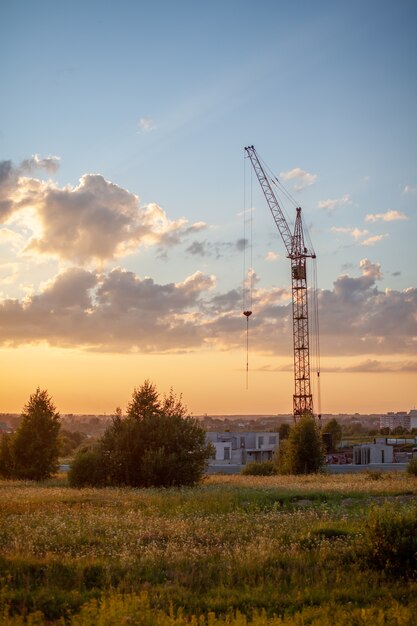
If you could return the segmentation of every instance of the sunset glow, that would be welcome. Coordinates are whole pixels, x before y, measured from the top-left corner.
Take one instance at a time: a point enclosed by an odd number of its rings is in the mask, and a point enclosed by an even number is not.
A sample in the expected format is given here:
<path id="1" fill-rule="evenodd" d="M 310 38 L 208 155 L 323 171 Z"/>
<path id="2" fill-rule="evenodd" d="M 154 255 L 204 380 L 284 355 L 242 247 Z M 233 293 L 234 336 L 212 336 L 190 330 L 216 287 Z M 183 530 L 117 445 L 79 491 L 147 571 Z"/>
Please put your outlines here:
<path id="1" fill-rule="evenodd" d="M 112 413 L 118 405 L 124 410 L 134 387 L 150 378 L 163 394 L 173 387 L 193 414 L 261 414 L 292 413 L 292 321 L 290 269 L 283 245 L 258 184 L 244 160 L 243 147 L 252 142 L 301 206 L 318 257 L 322 413 L 409 411 L 417 402 L 417 305 L 416 266 L 417 165 L 416 4 L 407 1 L 381 7 L 376 1 L 339 6 L 326 1 L 298 6 L 261 0 L 258 7 L 248 2 L 210 3 L 191 10 L 188 4 L 164 3 L 164 9 L 126 1 L 121 9 L 95 2 L 58 7 L 51 3 L 9 2 L 0 11 L 3 57 L 9 59 L 0 72 L 5 96 L 0 104 L 0 412 L 19 412 L 36 386 L 48 389 L 60 413 Z M 243 316 L 244 275 L 249 263 L 253 288 L 249 336 L 249 376 L 246 390 L 246 322 Z"/>

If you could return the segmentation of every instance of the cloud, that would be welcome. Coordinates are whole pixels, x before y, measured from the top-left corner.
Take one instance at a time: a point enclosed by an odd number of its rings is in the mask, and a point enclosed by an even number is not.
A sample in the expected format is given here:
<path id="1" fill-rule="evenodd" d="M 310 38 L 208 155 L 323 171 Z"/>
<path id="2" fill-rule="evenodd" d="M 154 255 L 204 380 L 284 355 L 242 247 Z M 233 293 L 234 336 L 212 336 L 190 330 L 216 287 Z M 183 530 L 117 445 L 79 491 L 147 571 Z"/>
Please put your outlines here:
<path id="1" fill-rule="evenodd" d="M 412 288 L 401 291 L 387 289 L 383 292 L 377 288 L 376 282 L 382 278 L 381 267 L 364 258 L 360 264 L 361 276 L 357 277 L 342 275 L 335 282 L 332 290 L 324 290 L 319 294 L 320 326 L 322 330 L 322 347 L 324 353 L 345 355 L 364 354 L 414 354 L 417 337 L 417 319 L 415 312 L 417 305 L 417 289 Z"/>
<path id="2" fill-rule="evenodd" d="M 28 343 L 46 342 L 53 345 L 111 352 L 176 352 L 207 349 L 244 350 L 246 325 L 242 313 L 243 292 L 241 287 L 223 293 L 217 291 L 215 277 L 197 272 L 176 283 L 159 284 L 151 278 L 141 278 L 134 273 L 118 267 L 108 273 L 92 272 L 82 268 L 70 268 L 60 273 L 34 293 L 30 292 L 20 300 L 8 298 L 0 301 L 0 345 L 15 346 Z M 359 276 L 344 274 L 338 277 L 331 288 L 318 291 L 322 356 L 371 356 L 379 361 L 382 355 L 414 355 L 417 341 L 417 289 L 411 288 L 402 291 L 377 288 L 382 276 L 381 266 L 363 258 L 359 265 Z M 254 276 L 250 324 L 250 344 L 253 351 L 266 355 L 282 355 L 290 359 L 292 352 L 292 308 L 290 288 L 261 289 L 259 278 Z"/>
<path id="3" fill-rule="evenodd" d="M 36 154 L 29 159 L 23 160 L 20 166 L 20 171 L 23 173 L 31 173 L 36 170 L 42 169 L 49 173 L 54 173 L 59 170 L 60 164 L 60 157 L 54 156 L 50 156 L 43 158 Z"/>
<path id="4" fill-rule="evenodd" d="M 417 188 L 416 186 L 406 185 L 403 190 L 403 193 L 406 194 L 413 194 L 417 193 Z"/>
<path id="5" fill-rule="evenodd" d="M 372 236 L 361 242 L 362 246 L 372 246 L 374 245 L 383 239 L 388 237 L 388 233 L 383 235 L 378 235 Z"/>
<path id="6" fill-rule="evenodd" d="M 351 204 L 352 202 L 351 198 L 349 194 L 345 194 L 345 195 L 339 198 L 332 199 L 322 200 L 317 203 L 318 208 L 321 208 L 330 211 L 332 211 L 342 206 Z"/>
<path id="7" fill-rule="evenodd" d="M 408 360 L 406 361 L 381 361 L 374 359 L 368 359 L 366 360 L 354 365 L 345 367 L 323 367 L 321 371 L 326 372 L 360 373 L 387 373 L 410 372 L 417 372 L 417 361 Z"/>
<path id="8" fill-rule="evenodd" d="M 147 133 L 155 129 L 156 128 L 153 121 L 150 117 L 141 117 L 139 121 L 139 127 L 140 131 Z"/>
<path id="9" fill-rule="evenodd" d="M 278 254 L 272 251 L 268 251 L 268 252 L 265 257 L 264 256 L 265 261 L 272 262 L 277 260 L 281 257 Z"/>
<path id="10" fill-rule="evenodd" d="M 226 255 L 230 255 L 237 252 L 239 253 L 246 249 L 248 245 L 248 240 L 242 238 L 234 242 L 209 242 L 205 240 L 203 241 L 194 241 L 187 247 L 185 251 L 192 256 L 211 257 L 215 257 L 216 259 L 220 259 Z"/>
<path id="11" fill-rule="evenodd" d="M 76 346 L 91 350 L 120 351 L 179 351 L 200 346 L 205 342 L 200 320 L 199 305 L 200 296 L 214 287 L 214 278 L 197 272 L 179 283 L 157 284 L 150 278 L 141 279 L 133 273 L 117 267 L 108 274 L 98 274 L 79 268 L 72 268 L 61 273 L 45 285 L 41 293 L 29 295 L 24 301 L 8 299 L 0 304 L 0 342 L 4 345 L 16 345 L 46 341 L 50 344 L 66 347 Z"/>
<path id="12" fill-rule="evenodd" d="M 295 184 L 294 186 L 295 190 L 300 191 L 306 187 L 313 185 L 317 179 L 317 175 L 309 173 L 297 167 L 289 171 L 280 173 L 280 177 L 285 181 L 294 180 Z"/>
<path id="13" fill-rule="evenodd" d="M 375 244 L 388 236 L 388 234 L 380 235 L 376 235 L 368 237 L 366 236 L 370 233 L 367 229 L 362 230 L 356 227 L 355 228 L 347 227 L 332 227 L 330 230 L 333 232 L 347 234 L 354 238 L 360 245 L 367 246 L 371 246 Z M 367 237 L 365 240 L 364 237 Z"/>
<path id="14" fill-rule="evenodd" d="M 54 167 L 55 157 L 43 159 L 33 157 L 14 169 L 10 161 L 0 164 L 0 216 L 5 220 L 17 213 L 30 210 L 35 217 L 34 234 L 23 251 L 52 256 L 82 264 L 94 261 L 101 262 L 128 254 L 141 246 L 158 246 L 164 249 L 177 245 L 190 234 L 200 231 L 206 226 L 202 221 L 190 225 L 186 219 L 170 220 L 163 209 L 155 203 L 144 206 L 140 204 L 139 197 L 109 181 L 99 174 L 84 174 L 76 186 L 59 187 L 52 182 L 21 176 L 21 171 L 32 167 L 32 162 L 49 168 Z"/>
<path id="15" fill-rule="evenodd" d="M 366 215 L 365 220 L 367 222 L 373 222 L 380 221 L 389 222 L 393 221 L 406 220 L 408 219 L 405 214 L 395 210 L 391 210 L 384 213 L 370 214 Z"/>
<path id="16" fill-rule="evenodd" d="M 333 227 L 332 226 L 331 231 L 337 233 L 347 234 L 351 236 L 356 240 L 360 239 L 368 234 L 368 230 L 361 230 L 357 227 L 353 228 L 349 227 Z"/>

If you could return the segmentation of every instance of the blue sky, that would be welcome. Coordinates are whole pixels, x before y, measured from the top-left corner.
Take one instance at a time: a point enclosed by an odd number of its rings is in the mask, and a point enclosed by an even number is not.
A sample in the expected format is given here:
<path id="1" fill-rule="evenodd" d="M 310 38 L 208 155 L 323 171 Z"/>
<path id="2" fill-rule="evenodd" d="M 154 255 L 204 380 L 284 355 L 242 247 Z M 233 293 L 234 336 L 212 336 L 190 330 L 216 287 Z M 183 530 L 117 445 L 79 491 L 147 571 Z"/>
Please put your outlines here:
<path id="1" fill-rule="evenodd" d="M 353 280 L 373 276 L 366 289 L 392 290 L 402 302 L 407 289 L 416 289 L 417 137 L 417 4 L 413 1 L 311 2 L 303 1 L 157 2 L 25 2 L 4 0 L 0 9 L 1 80 L 4 94 L 0 104 L 0 161 L 11 161 L 15 177 L 28 176 L 45 184 L 61 190 L 74 190 L 85 174 L 98 174 L 124 192 L 137 195 L 143 208 L 155 202 L 164 211 L 162 233 L 157 211 L 146 217 L 153 225 L 141 239 L 122 230 L 113 250 L 107 240 L 116 224 L 100 213 L 107 193 L 90 180 L 89 192 L 100 200 L 91 210 L 98 211 L 94 230 L 87 215 L 81 251 L 68 230 L 70 254 L 59 237 L 67 223 L 56 216 L 68 200 L 64 191 L 45 210 L 35 215 L 16 209 L 4 219 L 0 292 L 3 301 L 38 296 L 64 272 L 77 270 L 108 272 L 117 266 L 139 278 L 150 277 L 156 285 L 181 284 L 199 271 L 204 278 L 201 288 L 237 307 L 230 294 L 242 286 L 242 255 L 237 243 L 243 232 L 244 146 L 252 143 L 301 204 L 318 256 L 320 288 L 333 293 L 335 282 L 346 274 Z M 259 290 L 288 288 L 289 270 L 282 243 L 255 180 L 253 184 L 253 255 Z M 402 311 L 387 303 L 393 319 L 379 331 L 392 347 L 387 353 L 404 363 L 415 357 L 414 304 L 408 303 L 407 347 L 395 354 L 395 322 Z M 38 327 L 32 340 L 29 332 L 10 328 L 6 320 L 4 332 L 14 343 L 45 341 L 59 346 L 68 345 L 61 336 L 52 339 Z M 373 360 L 378 349 L 356 352 L 358 360 Z M 85 252 L 89 236 L 107 248 Z M 101 350 L 118 350 L 115 344 L 99 341 Z M 120 217 L 118 200 L 105 209 Z M 89 349 L 79 336 L 70 346 Z M 218 330 L 212 329 L 208 344 L 216 343 Z M 223 339 L 220 349 L 237 348 Z M 25 166 L 19 165 L 36 154 L 40 157 Z M 41 160 L 57 156 L 53 166 Z M 57 237 L 55 248 L 48 238 Z M 259 339 L 258 351 L 266 349 Z"/>

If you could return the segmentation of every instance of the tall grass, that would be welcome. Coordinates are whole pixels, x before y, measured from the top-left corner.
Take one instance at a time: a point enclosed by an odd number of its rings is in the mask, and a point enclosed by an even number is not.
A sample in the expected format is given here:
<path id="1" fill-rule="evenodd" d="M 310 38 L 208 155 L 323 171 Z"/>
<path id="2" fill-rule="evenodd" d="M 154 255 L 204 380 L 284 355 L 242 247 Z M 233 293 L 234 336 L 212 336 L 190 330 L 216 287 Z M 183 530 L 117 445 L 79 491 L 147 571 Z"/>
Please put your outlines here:
<path id="1" fill-rule="evenodd" d="M 4 623 L 18 623 L 22 616 L 32 614 L 31 619 L 57 621 L 62 618 L 73 624 L 118 624 L 122 621 L 106 621 L 113 612 L 130 617 L 126 623 L 136 623 L 136 613 L 153 616 L 139 623 L 188 623 L 192 619 L 218 624 L 226 614 L 236 625 L 246 618 L 254 624 L 303 623 L 328 623 L 332 614 L 349 615 L 367 615 L 371 623 L 408 623 L 404 621 L 376 621 L 389 614 L 405 620 L 416 605 L 413 571 L 402 577 L 401 567 L 391 578 L 390 567 L 375 569 L 365 555 L 371 504 L 378 510 L 392 506 L 407 519 L 416 519 L 417 478 L 406 474 L 388 474 L 376 481 L 365 475 L 305 477 L 212 477 L 196 488 L 159 490 L 111 489 L 70 489 L 62 479 L 42 486 L 31 483 L 0 482 L 0 611 Z"/>

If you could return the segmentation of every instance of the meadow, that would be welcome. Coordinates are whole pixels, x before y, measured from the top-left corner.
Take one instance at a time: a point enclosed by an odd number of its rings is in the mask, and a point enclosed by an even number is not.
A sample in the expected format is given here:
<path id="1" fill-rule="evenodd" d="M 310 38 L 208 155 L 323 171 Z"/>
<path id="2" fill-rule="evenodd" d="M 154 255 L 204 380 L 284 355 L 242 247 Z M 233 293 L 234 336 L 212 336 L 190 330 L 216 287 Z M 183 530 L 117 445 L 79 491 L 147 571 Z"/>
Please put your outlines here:
<path id="1" fill-rule="evenodd" d="M 122 624 L 219 626 L 314 624 L 374 624 L 403 626 L 414 623 L 417 612 L 416 554 L 415 532 L 417 520 L 417 478 L 404 473 L 382 474 L 369 472 L 353 475 L 283 477 L 211 476 L 198 487 L 183 489 L 71 489 L 64 475 L 43 483 L 0 481 L 0 624 L 43 624 L 100 625 Z"/>

